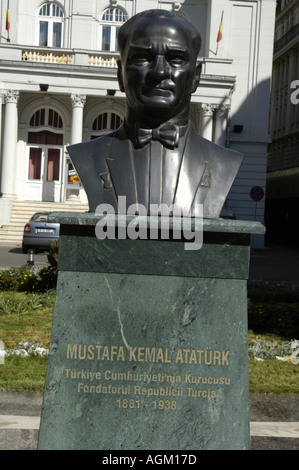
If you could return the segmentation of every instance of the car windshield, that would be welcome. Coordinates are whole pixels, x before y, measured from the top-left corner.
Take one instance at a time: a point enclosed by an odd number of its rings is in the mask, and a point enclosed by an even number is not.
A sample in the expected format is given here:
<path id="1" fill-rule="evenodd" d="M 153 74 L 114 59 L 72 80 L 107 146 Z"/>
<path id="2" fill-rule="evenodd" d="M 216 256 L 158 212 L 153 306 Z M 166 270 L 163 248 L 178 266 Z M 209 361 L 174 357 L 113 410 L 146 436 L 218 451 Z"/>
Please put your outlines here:
<path id="1" fill-rule="evenodd" d="M 47 222 L 48 220 L 48 215 L 46 214 L 35 214 L 32 218 L 31 220 L 35 222 Z"/>

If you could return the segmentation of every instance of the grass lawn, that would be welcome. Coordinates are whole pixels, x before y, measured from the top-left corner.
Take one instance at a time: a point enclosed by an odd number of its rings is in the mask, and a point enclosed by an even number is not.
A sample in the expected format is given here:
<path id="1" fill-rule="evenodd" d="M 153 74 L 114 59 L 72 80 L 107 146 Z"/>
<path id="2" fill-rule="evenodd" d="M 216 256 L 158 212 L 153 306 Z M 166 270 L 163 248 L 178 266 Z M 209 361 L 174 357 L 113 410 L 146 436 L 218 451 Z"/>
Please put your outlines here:
<path id="1" fill-rule="evenodd" d="M 55 298 L 55 294 L 29 294 L 13 292 L 0 292 L 0 339 L 5 345 L 5 350 L 15 348 L 20 341 L 28 341 L 38 343 L 43 343 L 43 347 L 49 348 Z M 5 359 L 5 363 L 0 366 L 0 391 L 29 391 L 42 392 L 44 387 L 47 363 L 47 356 L 40 357 L 36 356 L 26 357 L 12 356 Z"/>
<path id="2" fill-rule="evenodd" d="M 4 342 L 6 349 L 10 349 L 15 348 L 19 341 L 33 341 L 37 343 L 44 343 L 45 347 L 49 348 L 52 321 L 54 308 L 55 294 L 29 294 L 13 292 L 0 292 L 0 340 Z"/>
<path id="3" fill-rule="evenodd" d="M 15 348 L 20 341 L 33 341 L 37 343 L 43 343 L 43 347 L 49 348 L 55 297 L 55 294 L 30 294 L 1 291 L 0 296 L 0 341 L 4 342 L 6 350 Z M 276 359 L 265 359 L 262 363 L 250 357 L 249 362 L 249 385 L 250 393 L 270 393 L 275 394 L 286 393 L 299 394 L 299 366 L 288 362 L 282 362 Z M 42 392 L 44 387 L 47 362 L 47 357 L 30 356 L 30 357 L 11 356 L 6 358 L 4 364 L 0 364 L 0 391 L 29 391 Z M 272 332 L 263 334 L 249 331 L 249 342 L 258 338 L 273 341 L 283 341 L 299 338 L 282 336 Z"/>
<path id="4" fill-rule="evenodd" d="M 282 362 L 276 359 L 267 359 L 263 362 L 258 362 L 253 358 L 249 358 L 249 389 L 250 393 L 279 394 L 299 394 L 299 366 L 288 362 Z"/>

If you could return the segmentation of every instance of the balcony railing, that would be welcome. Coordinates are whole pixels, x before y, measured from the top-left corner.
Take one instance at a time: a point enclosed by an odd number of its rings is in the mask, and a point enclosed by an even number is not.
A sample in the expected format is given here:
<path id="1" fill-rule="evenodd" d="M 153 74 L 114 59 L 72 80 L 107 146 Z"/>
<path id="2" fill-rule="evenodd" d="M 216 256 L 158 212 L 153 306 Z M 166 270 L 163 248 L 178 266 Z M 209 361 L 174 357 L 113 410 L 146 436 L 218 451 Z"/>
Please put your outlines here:
<path id="1" fill-rule="evenodd" d="M 97 54 L 93 55 L 79 51 L 73 54 L 52 52 L 47 51 L 47 52 L 32 50 L 23 50 L 22 55 L 22 61 L 37 62 L 41 63 L 56 64 L 86 65 L 90 66 L 112 68 L 117 68 L 117 57 L 109 55 Z"/>
<path id="2" fill-rule="evenodd" d="M 119 54 L 115 52 L 96 51 L 73 49 L 60 49 L 36 47 L 27 46 L 27 47 L 12 44 L 0 43 L 0 60 L 9 61 L 17 61 L 40 64 L 49 64 L 71 66 L 84 66 L 88 67 L 114 69 L 117 67 L 117 59 L 119 58 Z"/>
<path id="3" fill-rule="evenodd" d="M 35 62 L 41 63 L 56 64 L 72 64 L 73 60 L 73 56 L 69 54 L 64 54 L 53 52 L 41 52 L 33 50 L 23 50 L 22 55 L 22 61 Z"/>
<path id="4" fill-rule="evenodd" d="M 278 52 L 285 46 L 295 38 L 299 39 L 298 38 L 299 32 L 299 24 L 297 24 L 292 28 L 283 36 L 274 43 L 274 54 L 276 54 Z"/>
<path id="5" fill-rule="evenodd" d="M 276 140 L 274 136 L 273 142 L 269 145 L 268 158 L 268 171 L 286 170 L 292 168 L 298 168 L 299 164 L 298 156 L 299 152 L 299 134 L 298 132 L 286 137 L 282 137 L 277 139 Z"/>
<path id="6" fill-rule="evenodd" d="M 89 55 L 89 65 L 92 66 L 103 67 L 116 68 L 117 66 L 117 58 L 113 56 L 112 57 L 108 56 L 96 55 Z"/>

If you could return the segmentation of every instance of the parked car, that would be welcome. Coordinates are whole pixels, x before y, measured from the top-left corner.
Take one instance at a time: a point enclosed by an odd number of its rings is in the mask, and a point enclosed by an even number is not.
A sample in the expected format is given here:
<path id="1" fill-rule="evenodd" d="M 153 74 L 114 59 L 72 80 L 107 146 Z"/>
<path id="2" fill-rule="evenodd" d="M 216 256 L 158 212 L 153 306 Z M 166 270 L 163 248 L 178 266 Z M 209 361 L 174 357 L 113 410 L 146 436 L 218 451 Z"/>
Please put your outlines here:
<path id="1" fill-rule="evenodd" d="M 225 219 L 236 220 L 237 218 L 234 213 L 231 212 L 225 209 L 224 208 L 221 212 L 220 217 L 221 219 Z"/>
<path id="2" fill-rule="evenodd" d="M 29 249 L 46 249 L 50 248 L 51 244 L 59 240 L 60 227 L 60 223 L 49 223 L 48 220 L 49 212 L 39 212 L 34 214 L 24 228 L 22 247 L 24 253 L 27 253 Z"/>

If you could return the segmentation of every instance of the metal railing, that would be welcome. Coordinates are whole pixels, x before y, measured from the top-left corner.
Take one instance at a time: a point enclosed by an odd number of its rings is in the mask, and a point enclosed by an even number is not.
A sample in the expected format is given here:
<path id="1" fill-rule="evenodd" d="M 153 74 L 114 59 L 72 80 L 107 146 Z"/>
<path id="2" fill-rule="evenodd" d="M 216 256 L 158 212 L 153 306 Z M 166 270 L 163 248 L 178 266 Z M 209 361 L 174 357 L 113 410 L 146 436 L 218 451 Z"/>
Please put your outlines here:
<path id="1" fill-rule="evenodd" d="M 274 43 L 274 54 L 276 54 L 278 52 L 292 40 L 297 37 L 298 39 L 299 31 L 299 24 L 297 24 L 287 32 L 287 33 Z"/>
<path id="2" fill-rule="evenodd" d="M 268 171 L 274 171 L 295 168 L 299 167 L 299 133 L 295 134 L 295 135 L 275 140 L 269 145 L 268 154 Z"/>

